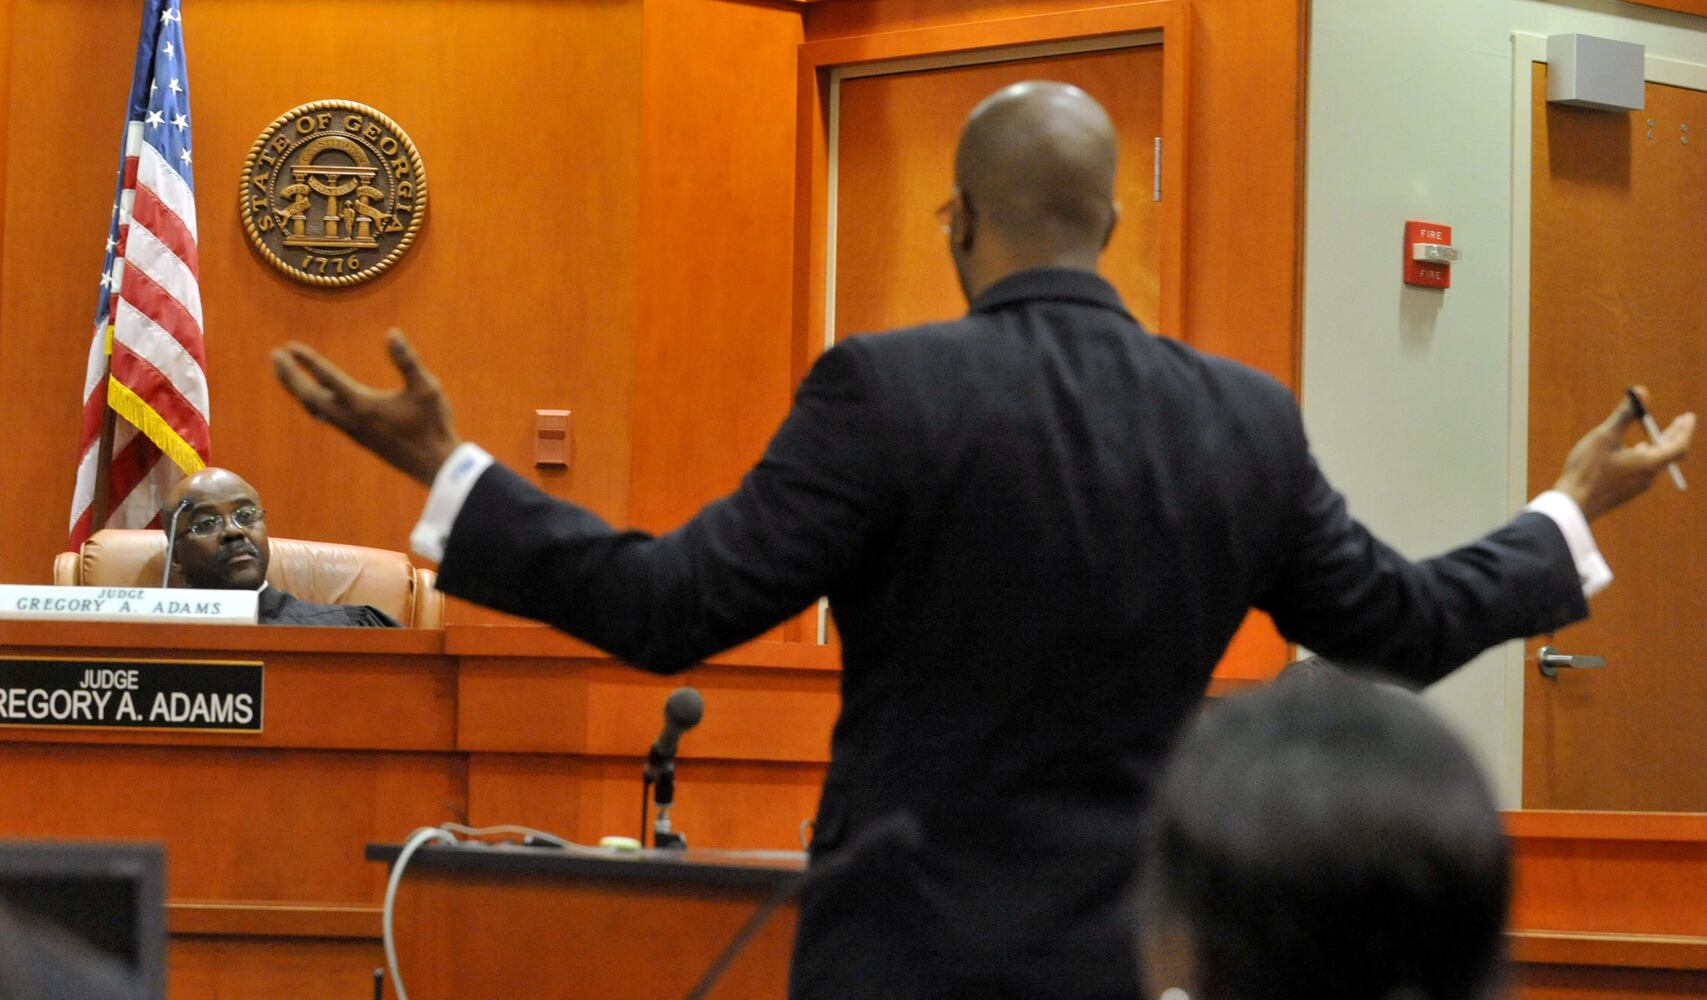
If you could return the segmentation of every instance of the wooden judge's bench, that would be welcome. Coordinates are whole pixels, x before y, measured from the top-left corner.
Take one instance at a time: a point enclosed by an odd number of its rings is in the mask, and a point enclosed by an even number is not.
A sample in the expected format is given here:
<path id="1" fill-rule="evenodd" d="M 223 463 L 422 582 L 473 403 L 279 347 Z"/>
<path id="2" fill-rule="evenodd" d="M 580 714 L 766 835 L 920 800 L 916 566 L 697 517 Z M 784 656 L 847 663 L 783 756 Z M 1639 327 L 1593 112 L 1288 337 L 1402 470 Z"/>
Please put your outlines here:
<path id="1" fill-rule="evenodd" d="M 0 621 L 0 657 L 261 662 L 264 670 L 264 726 L 258 735 L 0 726 L 0 837 L 136 839 L 162 842 L 167 852 L 170 996 L 177 1000 L 241 997 L 370 997 L 371 971 L 382 964 L 379 911 L 387 870 L 363 858 L 366 844 L 401 841 L 417 828 L 450 820 L 476 826 L 518 822 L 587 844 L 606 834 L 638 835 L 642 757 L 660 729 L 662 703 L 674 686 L 693 683 L 707 699 L 705 721 L 683 739 L 674 821 L 695 845 L 798 850 L 800 822 L 814 813 L 838 697 L 835 650 L 814 645 L 762 641 L 736 649 L 678 678 L 657 678 L 618 665 L 596 650 L 540 626 L 450 626 L 443 631 L 63 623 Z M 439 996 L 425 983 L 412 996 Z"/>
<path id="2" fill-rule="evenodd" d="M 258 661 L 264 665 L 264 727 L 258 735 L 0 727 L 0 835 L 10 838 L 116 838 L 161 841 L 168 851 L 169 994 L 175 1000 L 251 997 L 367 998 L 378 965 L 387 853 L 417 828 L 451 820 L 474 826 L 521 823 L 583 843 L 638 830 L 642 754 L 656 736 L 668 690 L 690 682 L 706 695 L 705 721 L 683 739 L 675 821 L 696 847 L 797 850 L 799 822 L 813 814 L 837 701 L 836 649 L 804 643 L 753 642 L 677 678 L 651 678 L 542 626 L 455 624 L 442 631 L 0 622 L 0 657 Z M 449 998 L 488 995 L 680 997 L 791 867 L 786 859 L 757 865 L 739 856 L 696 856 L 691 863 L 598 864 L 555 851 L 427 849 L 416 855 L 399 897 L 398 944 L 412 998 Z M 1518 877 L 1512 946 L 1525 999 L 1707 997 L 1707 816 L 1523 812 L 1510 814 Z M 781 997 L 793 910 L 784 908 L 712 996 Z M 678 943 L 661 957 L 647 922 Z M 1256 682 L 1222 677 L 1213 694 Z M 513 991 L 536 978 L 559 987 Z"/>

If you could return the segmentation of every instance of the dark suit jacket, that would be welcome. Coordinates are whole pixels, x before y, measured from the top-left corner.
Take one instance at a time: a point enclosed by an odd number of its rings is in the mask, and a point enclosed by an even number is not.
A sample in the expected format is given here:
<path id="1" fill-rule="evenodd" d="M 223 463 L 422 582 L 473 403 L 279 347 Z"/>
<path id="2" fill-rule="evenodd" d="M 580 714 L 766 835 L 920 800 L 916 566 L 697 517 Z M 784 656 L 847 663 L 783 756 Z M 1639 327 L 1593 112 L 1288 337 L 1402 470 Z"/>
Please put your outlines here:
<path id="1" fill-rule="evenodd" d="M 368 605 L 351 605 L 319 604 L 302 601 L 276 587 L 269 586 L 259 593 L 259 624 L 268 625 L 365 627 L 400 627 L 399 623 L 383 612 Z"/>
<path id="2" fill-rule="evenodd" d="M 875 822 L 902 809 L 918 820 L 926 849 L 908 853 L 879 847 L 806 891 L 793 970 L 795 997 L 1134 997 L 1129 925 L 1121 911 L 1148 785 L 1177 728 L 1202 698 L 1213 667 L 1251 606 L 1267 610 L 1287 637 L 1341 662 L 1379 665 L 1420 683 L 1436 679 L 1495 642 L 1557 628 L 1587 613 L 1564 538 L 1546 516 L 1527 513 L 1465 548 L 1419 564 L 1399 556 L 1355 522 L 1310 455 L 1294 398 L 1271 377 L 1144 332 L 1103 280 L 1087 272 L 1042 269 L 1011 276 L 977 297 L 965 319 L 846 341 L 824 354 L 804 381 L 785 423 L 739 489 L 666 536 L 614 531 L 592 513 L 544 495 L 499 466 L 477 481 L 450 537 L 438 584 L 449 593 L 549 622 L 651 671 L 672 672 L 756 635 L 828 593 L 843 642 L 842 706 L 816 827 L 813 862 L 820 865 Z"/>

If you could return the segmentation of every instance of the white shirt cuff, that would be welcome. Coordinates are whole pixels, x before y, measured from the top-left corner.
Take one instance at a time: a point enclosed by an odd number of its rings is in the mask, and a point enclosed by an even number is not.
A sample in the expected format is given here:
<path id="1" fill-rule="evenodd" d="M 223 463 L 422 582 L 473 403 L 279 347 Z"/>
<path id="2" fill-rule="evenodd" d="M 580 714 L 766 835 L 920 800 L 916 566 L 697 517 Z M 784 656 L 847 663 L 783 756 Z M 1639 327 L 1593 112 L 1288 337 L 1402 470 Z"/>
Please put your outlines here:
<path id="1" fill-rule="evenodd" d="M 410 544 L 414 554 L 438 563 L 443 560 L 450 534 L 473 486 L 494 461 L 490 454 L 473 442 L 465 442 L 457 447 L 437 472 L 422 515 L 410 535 Z"/>
<path id="2" fill-rule="evenodd" d="M 1576 502 L 1563 492 L 1550 489 L 1536 497 L 1525 509 L 1545 514 L 1558 525 L 1572 555 L 1584 597 L 1589 598 L 1605 589 L 1613 580 L 1613 574 L 1600 552 L 1590 531 L 1588 523 Z"/>

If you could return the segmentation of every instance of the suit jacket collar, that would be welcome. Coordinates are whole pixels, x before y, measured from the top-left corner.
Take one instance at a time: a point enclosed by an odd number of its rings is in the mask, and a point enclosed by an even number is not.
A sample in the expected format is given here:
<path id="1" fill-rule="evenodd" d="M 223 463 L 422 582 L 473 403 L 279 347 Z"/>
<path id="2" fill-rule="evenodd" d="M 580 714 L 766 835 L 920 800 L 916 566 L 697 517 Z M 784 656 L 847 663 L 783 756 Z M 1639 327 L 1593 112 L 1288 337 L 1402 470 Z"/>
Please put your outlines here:
<path id="1" fill-rule="evenodd" d="M 976 296 L 970 303 L 970 312 L 989 312 L 1029 300 L 1045 300 L 1077 302 L 1110 309 L 1132 320 L 1114 287 L 1095 272 L 1069 268 L 1037 268 L 1017 272 L 1001 279 Z"/>

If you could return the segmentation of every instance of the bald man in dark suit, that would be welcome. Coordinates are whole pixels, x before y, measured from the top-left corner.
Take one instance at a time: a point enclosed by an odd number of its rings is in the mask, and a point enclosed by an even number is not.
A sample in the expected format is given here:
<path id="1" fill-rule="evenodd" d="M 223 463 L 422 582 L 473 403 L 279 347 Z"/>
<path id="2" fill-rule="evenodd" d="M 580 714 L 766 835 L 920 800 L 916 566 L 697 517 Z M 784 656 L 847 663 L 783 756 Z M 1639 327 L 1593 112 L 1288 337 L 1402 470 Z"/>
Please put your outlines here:
<path id="1" fill-rule="evenodd" d="M 1557 488 L 1496 532 L 1432 561 L 1407 561 L 1355 522 L 1312 458 L 1294 398 L 1273 378 L 1142 330 L 1095 267 L 1116 221 L 1114 132 L 1105 111 L 1076 87 L 1033 82 L 1000 90 L 971 113 L 957 152 L 947 243 L 971 309 L 963 319 L 841 342 L 817 360 L 763 458 L 735 491 L 665 536 L 614 530 L 591 511 L 546 495 L 455 435 L 447 401 L 400 334 L 389 345 L 405 387 L 385 393 L 357 383 L 308 347 L 293 344 L 274 355 L 279 376 L 306 408 L 433 490 L 412 544 L 442 564 L 439 585 L 449 593 L 553 624 L 645 669 L 669 674 L 755 636 L 828 594 L 843 644 L 842 700 L 811 853 L 817 872 L 802 901 L 791 986 L 792 997 L 1135 1000 L 1137 987 L 1126 898 L 1151 779 L 1176 732 L 1202 699 L 1213 668 L 1250 607 L 1265 609 L 1286 636 L 1328 656 L 1431 682 L 1492 644 L 1575 622 L 1606 575 L 1586 521 L 1644 490 L 1657 470 L 1687 449 L 1694 417 L 1679 418 L 1658 445 L 1620 443 L 1632 415 L 1622 406 L 1573 450 Z"/>

